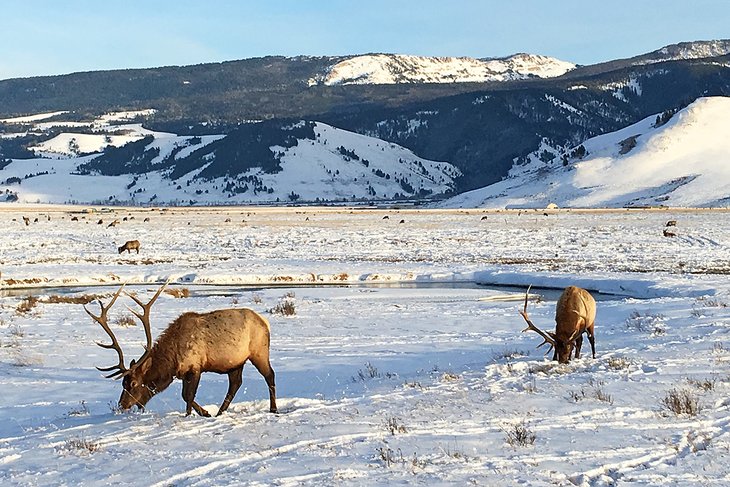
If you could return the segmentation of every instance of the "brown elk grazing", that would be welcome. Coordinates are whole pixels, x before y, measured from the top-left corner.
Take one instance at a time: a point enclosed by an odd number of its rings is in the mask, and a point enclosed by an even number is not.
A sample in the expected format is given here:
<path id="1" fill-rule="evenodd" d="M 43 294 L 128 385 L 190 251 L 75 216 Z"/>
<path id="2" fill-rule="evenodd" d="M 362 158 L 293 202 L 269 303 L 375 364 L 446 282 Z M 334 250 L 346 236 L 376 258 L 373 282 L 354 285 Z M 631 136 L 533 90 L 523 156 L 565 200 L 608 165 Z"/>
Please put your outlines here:
<path id="1" fill-rule="evenodd" d="M 569 286 L 562 293 L 556 305 L 556 327 L 555 332 L 543 332 L 532 323 L 527 313 L 527 300 L 528 302 L 529 286 L 525 296 L 524 309 L 520 313 L 529 326 L 522 331 L 532 330 L 539 334 L 544 340 L 538 347 L 549 343 L 551 349 L 555 349 L 553 360 L 557 360 L 561 363 L 569 363 L 572 351 L 575 346 L 575 359 L 580 358 L 580 352 L 583 340 L 582 334 L 586 332 L 591 346 L 593 359 L 595 356 L 595 344 L 594 325 L 596 313 L 596 304 L 594 299 L 586 290 L 573 286 Z"/>
<path id="2" fill-rule="evenodd" d="M 136 250 L 137 254 L 139 254 L 140 242 L 137 240 L 130 240 L 132 241 L 128 241 L 123 245 L 119 247 L 118 248 L 118 253 L 120 254 L 125 250 L 129 253 L 131 253 L 131 250 Z"/>
<path id="3" fill-rule="evenodd" d="M 103 348 L 116 350 L 119 364 L 105 368 L 97 368 L 104 372 L 113 372 L 105 377 L 117 379 L 123 377 L 123 389 L 119 402 L 120 409 L 127 410 L 134 406 L 142 409 L 151 398 L 164 390 L 177 378 L 183 380 L 182 397 L 186 404 L 186 415 L 190 415 L 193 409 L 200 415 L 207 417 L 211 415 L 194 400 L 202 372 L 214 372 L 228 375 L 229 385 L 227 393 L 218 411 L 217 416 L 226 411 L 242 383 L 242 373 L 245 362 L 250 361 L 265 379 L 269 390 L 270 412 L 277 413 L 275 394 L 275 375 L 269 360 L 270 336 L 270 326 L 267 320 L 252 310 L 246 308 L 217 310 L 206 313 L 186 312 L 173 321 L 161 334 L 153 345 L 150 324 L 150 309 L 167 284 L 166 282 L 147 304 L 128 294 L 143 309 L 142 313 L 132 311 L 143 323 L 147 343 L 143 355 L 137 360 L 132 360 L 128 368 L 124 364 L 123 352 L 116 338 L 107 323 L 107 313 L 120 294 L 124 286 L 119 289 L 106 307 L 100 300 L 101 314 L 97 316 L 85 309 L 94 320 L 99 323 L 111 339 L 111 344 L 97 343 Z"/>

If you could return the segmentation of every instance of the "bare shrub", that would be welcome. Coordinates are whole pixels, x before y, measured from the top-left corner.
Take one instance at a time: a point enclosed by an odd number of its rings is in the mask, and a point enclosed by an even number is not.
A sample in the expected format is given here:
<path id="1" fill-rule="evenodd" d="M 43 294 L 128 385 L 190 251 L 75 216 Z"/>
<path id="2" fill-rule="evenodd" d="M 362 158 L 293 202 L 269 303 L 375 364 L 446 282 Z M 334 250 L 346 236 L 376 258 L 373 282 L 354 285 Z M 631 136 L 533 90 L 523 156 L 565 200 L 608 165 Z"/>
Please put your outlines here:
<path id="1" fill-rule="evenodd" d="M 518 423 L 512 424 L 503 428 L 506 436 L 505 440 L 511 447 L 524 447 L 533 445 L 536 439 L 536 433 L 531 429 L 531 425 L 525 420 L 523 420 Z"/>
<path id="2" fill-rule="evenodd" d="M 665 316 L 661 314 L 653 314 L 648 312 L 643 315 L 638 311 L 634 310 L 625 321 L 627 329 L 648 333 L 655 335 L 662 335 L 666 333 L 666 329 L 664 324 Z"/>
<path id="3" fill-rule="evenodd" d="M 505 350 L 493 353 L 492 360 L 495 362 L 507 361 L 519 358 L 528 356 L 529 352 L 523 350 L 511 349 L 505 349 Z"/>
<path id="4" fill-rule="evenodd" d="M 610 357 L 607 361 L 608 367 L 614 370 L 624 370 L 629 369 L 632 364 L 631 360 L 625 357 Z"/>
<path id="5" fill-rule="evenodd" d="M 251 298 L 253 303 L 255 304 L 259 304 L 263 303 L 263 298 L 261 294 L 259 293 L 253 293 Z"/>
<path id="6" fill-rule="evenodd" d="M 277 315 L 288 316 L 292 316 L 296 314 L 296 310 L 295 306 L 294 301 L 289 299 L 285 299 L 281 301 L 276 305 L 272 308 L 268 310 L 269 313 Z"/>
<path id="7" fill-rule="evenodd" d="M 570 399 L 574 402 L 578 402 L 585 399 L 594 399 L 611 404 L 613 404 L 613 399 L 611 395 L 607 394 L 603 388 L 605 384 L 603 381 L 599 380 L 589 379 L 584 387 L 583 387 L 578 391 L 570 391 L 569 394 Z"/>
<path id="8" fill-rule="evenodd" d="M 81 400 L 77 408 L 70 409 L 66 416 L 72 417 L 77 416 L 90 416 L 90 411 L 85 401 Z"/>
<path id="9" fill-rule="evenodd" d="M 708 392 L 714 390 L 716 385 L 717 380 L 715 378 L 709 379 L 689 379 L 688 377 L 687 381 L 689 384 L 697 388 L 702 391 Z"/>
<path id="10" fill-rule="evenodd" d="M 357 376 L 353 376 L 353 382 L 364 381 L 371 379 L 383 377 L 377 368 L 369 362 L 365 362 L 365 369 L 358 369 Z"/>
<path id="11" fill-rule="evenodd" d="M 661 403 L 664 408 L 678 415 L 685 414 L 691 416 L 696 416 L 701 409 L 698 396 L 692 391 L 685 389 L 672 389 L 661 401 Z"/>
<path id="12" fill-rule="evenodd" d="M 441 381 L 444 382 L 454 382 L 460 380 L 460 375 L 449 372 L 444 372 L 441 376 Z"/>
<path id="13" fill-rule="evenodd" d="M 554 360 L 549 362 L 543 362 L 532 364 L 528 367 L 528 373 L 531 374 L 558 375 L 563 375 L 569 373 L 571 369 L 564 364 L 560 364 Z"/>
<path id="14" fill-rule="evenodd" d="M 26 296 L 28 297 L 23 298 L 16 308 L 16 312 L 19 314 L 26 314 L 36 307 L 39 301 L 38 297 L 30 295 Z"/>
<path id="15" fill-rule="evenodd" d="M 380 460 L 385 466 L 389 468 L 393 464 L 396 462 L 395 452 L 390 448 L 386 446 L 381 446 L 376 449 L 378 456 Z"/>
<path id="16" fill-rule="evenodd" d="M 293 299 L 296 297 L 294 291 L 288 291 L 284 296 L 285 299 Z"/>
<path id="17" fill-rule="evenodd" d="M 402 424 L 401 424 L 399 419 L 395 417 L 387 417 L 385 423 L 386 430 L 390 432 L 391 435 L 395 435 L 397 433 L 407 433 L 407 428 Z"/>
<path id="18" fill-rule="evenodd" d="M 166 289 L 163 291 L 167 294 L 176 298 L 186 298 L 190 297 L 190 291 L 188 288 L 184 287 L 180 288 L 176 287 L 177 288 L 172 288 Z"/>
<path id="19" fill-rule="evenodd" d="M 101 450 L 101 446 L 100 443 L 92 441 L 82 437 L 80 438 L 75 438 L 67 440 L 62 449 L 66 452 L 81 455 L 89 455 L 97 452 Z"/>
<path id="20" fill-rule="evenodd" d="M 129 314 L 125 314 L 118 317 L 114 322 L 115 325 L 121 327 L 129 327 L 136 326 L 137 323 L 133 316 Z"/>

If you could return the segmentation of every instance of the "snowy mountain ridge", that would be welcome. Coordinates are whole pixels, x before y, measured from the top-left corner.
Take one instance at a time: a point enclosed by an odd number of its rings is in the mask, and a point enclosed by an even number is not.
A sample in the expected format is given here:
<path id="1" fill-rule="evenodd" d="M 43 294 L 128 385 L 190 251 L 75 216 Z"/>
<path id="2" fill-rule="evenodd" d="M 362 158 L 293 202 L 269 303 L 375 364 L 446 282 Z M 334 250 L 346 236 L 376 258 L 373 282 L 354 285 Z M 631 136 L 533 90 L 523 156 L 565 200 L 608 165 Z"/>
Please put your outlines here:
<path id="1" fill-rule="evenodd" d="M 730 53 L 730 40 L 711 40 L 709 41 L 696 41 L 679 43 L 665 46 L 644 56 L 647 58 L 635 64 L 649 64 L 674 60 L 679 60 L 696 59 L 720 56 Z"/>
<path id="2" fill-rule="evenodd" d="M 546 56 L 522 53 L 503 58 L 479 59 L 464 57 L 433 57 L 391 54 L 371 54 L 353 57 L 332 65 L 326 73 L 309 81 L 310 85 L 322 84 L 327 85 L 422 83 L 481 82 L 514 80 L 535 77 L 546 78 L 559 76 L 575 68 L 574 64 Z"/>
<path id="3" fill-rule="evenodd" d="M 729 206 L 730 202 L 730 166 L 725 162 L 730 159 L 730 140 L 727 136 L 727 128 L 730 124 L 730 97 L 708 97 L 701 98 L 673 115 L 669 112 L 652 116 L 618 131 L 592 138 L 560 155 L 546 144 L 529 156 L 527 164 L 514 166 L 506 179 L 486 187 L 458 195 L 442 203 L 443 207 L 546 207 L 551 203 L 564 207 L 586 208 L 648 206 L 693 207 Z"/>

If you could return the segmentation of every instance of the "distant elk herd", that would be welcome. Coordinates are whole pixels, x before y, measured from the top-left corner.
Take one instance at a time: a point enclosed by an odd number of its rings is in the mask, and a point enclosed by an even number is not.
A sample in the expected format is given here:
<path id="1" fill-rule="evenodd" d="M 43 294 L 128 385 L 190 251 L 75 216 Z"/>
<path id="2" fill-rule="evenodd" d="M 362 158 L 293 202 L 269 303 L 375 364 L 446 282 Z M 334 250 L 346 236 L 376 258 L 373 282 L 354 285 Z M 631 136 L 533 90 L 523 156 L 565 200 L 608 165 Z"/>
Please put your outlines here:
<path id="1" fill-rule="evenodd" d="M 250 362 L 265 379 L 269 393 L 269 412 L 277 413 L 275 375 L 270 363 L 270 325 L 266 318 L 249 308 L 228 308 L 203 313 L 187 312 L 180 315 L 153 341 L 150 320 L 151 308 L 169 282 L 161 286 L 149 302 L 144 303 L 131 293 L 124 293 L 140 306 L 141 312 L 131 310 L 143 325 L 146 339 L 143 355 L 126 366 L 122 349 L 108 322 L 108 313 L 124 289 L 123 284 L 106 305 L 99 300 L 100 313 L 96 315 L 85 306 L 85 310 L 105 331 L 111 342 L 97 345 L 117 352 L 118 364 L 98 370 L 111 373 L 105 377 L 122 380 L 122 391 L 119 403 L 120 409 L 127 410 L 135 406 L 142 409 L 153 396 L 167 388 L 175 378 L 182 380 L 182 397 L 186 406 L 186 416 L 193 411 L 202 416 L 211 416 L 195 399 L 202 372 L 228 374 L 228 390 L 218 410 L 217 416 L 226 411 L 242 383 L 242 373 L 245 362 Z M 590 342 L 592 358 L 596 358 L 595 337 L 596 302 L 589 292 L 576 286 L 567 286 L 556 303 L 554 331 L 543 331 L 532 322 L 527 309 L 531 286 L 526 290 L 523 307 L 518 311 L 528 326 L 522 332 L 533 331 L 544 340 L 537 346 L 550 345 L 548 353 L 553 350 L 552 360 L 565 364 L 580 357 L 584 333 Z M 139 254 L 140 240 L 131 240 L 118 247 L 118 253 L 135 251 Z M 663 236 L 675 236 L 676 220 L 666 222 Z M 30 220 L 23 216 L 24 223 L 29 226 Z M 119 224 L 117 219 L 108 226 Z"/>

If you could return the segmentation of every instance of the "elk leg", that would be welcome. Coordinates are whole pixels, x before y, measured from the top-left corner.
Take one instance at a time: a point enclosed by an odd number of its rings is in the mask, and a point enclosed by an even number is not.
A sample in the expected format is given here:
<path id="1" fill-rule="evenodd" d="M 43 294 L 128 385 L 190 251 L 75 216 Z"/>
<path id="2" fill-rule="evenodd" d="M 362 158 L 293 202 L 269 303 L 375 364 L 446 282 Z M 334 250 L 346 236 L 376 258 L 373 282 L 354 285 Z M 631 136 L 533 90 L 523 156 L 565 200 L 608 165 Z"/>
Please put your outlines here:
<path id="1" fill-rule="evenodd" d="M 198 372 L 189 371 L 191 372 L 186 373 L 183 380 L 182 397 L 186 404 L 186 416 L 189 416 L 194 408 L 197 413 L 202 416 L 208 417 L 211 415 L 198 404 L 194 400 L 200 380 L 201 374 Z"/>
<path id="2" fill-rule="evenodd" d="M 254 360 L 252 357 L 251 361 L 256 368 L 266 381 L 269 390 L 270 402 L 270 413 L 278 413 L 276 402 L 275 379 L 275 373 L 269 362 L 268 358 L 265 360 Z"/>
<path id="3" fill-rule="evenodd" d="M 228 372 L 229 384 L 228 390 L 223 402 L 220 407 L 218 412 L 215 416 L 219 416 L 228 409 L 229 406 L 235 395 L 242 384 L 242 379 L 243 365 L 238 368 Z"/>
<path id="4" fill-rule="evenodd" d="M 588 339 L 590 343 L 592 351 L 592 356 L 595 360 L 595 339 L 594 334 L 592 329 L 587 331 Z"/>
<path id="5" fill-rule="evenodd" d="M 575 345 L 575 359 L 579 359 L 580 357 L 580 351 L 582 346 L 583 340 L 582 334 L 576 338 Z"/>

